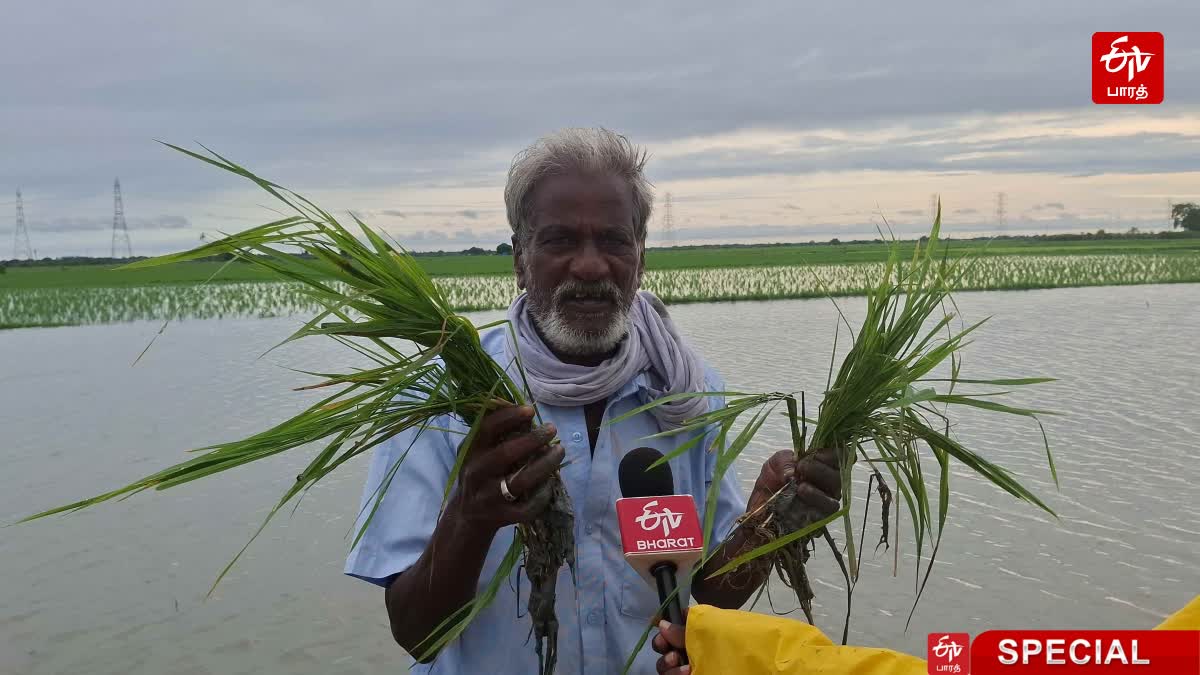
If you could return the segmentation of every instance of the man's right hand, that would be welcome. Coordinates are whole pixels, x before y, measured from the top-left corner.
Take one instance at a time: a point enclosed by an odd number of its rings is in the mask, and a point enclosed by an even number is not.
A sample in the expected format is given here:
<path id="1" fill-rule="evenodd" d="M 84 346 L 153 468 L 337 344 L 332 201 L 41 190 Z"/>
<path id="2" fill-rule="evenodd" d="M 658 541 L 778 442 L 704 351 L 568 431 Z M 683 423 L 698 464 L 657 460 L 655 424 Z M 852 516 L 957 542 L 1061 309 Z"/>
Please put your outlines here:
<path id="1" fill-rule="evenodd" d="M 446 622 L 476 596 L 478 582 L 490 547 L 498 530 L 506 525 L 533 520 L 543 512 L 551 496 L 547 479 L 559 468 L 565 454 L 561 445 L 547 446 L 557 432 L 551 424 L 531 431 L 534 412 L 530 407 L 510 405 L 488 413 L 472 441 L 445 512 L 419 560 L 389 583 L 385 596 L 393 637 L 408 653 L 428 664 L 436 655 L 426 653 L 429 640 L 447 629 Z M 506 500 L 500 490 L 500 480 L 505 478 L 515 501 Z"/>
<path id="2" fill-rule="evenodd" d="M 531 407 L 514 405 L 498 409 L 485 415 L 480 428 L 467 452 L 455 490 L 448 505 L 448 513 L 469 527 L 490 533 L 507 525 L 531 521 L 540 515 L 546 507 L 552 495 L 547 479 L 560 467 L 566 452 L 561 444 L 548 445 L 557 432 L 553 424 L 531 429 L 534 412 Z M 501 480 L 506 480 L 509 491 L 516 501 L 507 501 L 501 490 Z"/>

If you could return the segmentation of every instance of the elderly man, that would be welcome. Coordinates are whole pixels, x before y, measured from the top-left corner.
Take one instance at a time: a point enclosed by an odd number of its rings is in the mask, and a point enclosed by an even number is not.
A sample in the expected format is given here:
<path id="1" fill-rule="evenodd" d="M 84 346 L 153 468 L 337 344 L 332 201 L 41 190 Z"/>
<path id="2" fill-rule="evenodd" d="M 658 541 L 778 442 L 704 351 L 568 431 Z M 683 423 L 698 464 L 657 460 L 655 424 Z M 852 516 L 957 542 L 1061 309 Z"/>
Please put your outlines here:
<path id="1" fill-rule="evenodd" d="M 531 428 L 532 408 L 510 407 L 490 413 L 474 441 L 444 514 L 438 515 L 465 425 L 460 419 L 443 418 L 419 435 L 405 433 L 380 446 L 373 459 L 363 498 L 366 505 L 401 454 L 407 454 L 368 530 L 347 558 L 346 573 L 385 587 L 385 601 L 394 639 L 409 652 L 488 584 L 512 540 L 515 524 L 536 518 L 548 502 L 543 483 L 562 463 L 561 477 L 575 507 L 576 580 L 565 565 L 558 579 L 558 673 L 619 673 L 659 604 L 657 594 L 623 561 L 614 503 L 621 496 L 616 470 L 625 452 L 649 444 L 666 454 L 686 440 L 679 435 L 646 441 L 645 437 L 724 404 L 717 396 L 680 399 L 611 426 L 604 423 L 666 393 L 723 390 L 723 382 L 680 337 L 661 302 L 639 288 L 644 273 L 645 242 L 653 195 L 643 172 L 645 155 L 623 137 L 605 130 L 571 129 L 543 138 L 519 155 L 511 167 L 505 194 L 519 295 L 507 312 L 517 336 L 515 345 L 505 327 L 484 333 L 481 344 L 500 363 L 511 364 L 513 351 L 519 354 L 545 426 Z M 413 672 L 523 674 L 538 672 L 526 608 L 529 584 L 513 575 L 461 636 L 444 647 L 431 664 L 414 664 Z M 720 482 L 713 536 L 730 542 L 710 563 L 711 571 L 755 544 L 735 526 L 738 516 L 762 503 L 797 472 L 804 501 L 819 515 L 836 511 L 839 486 L 836 459 L 821 453 L 797 469 L 788 450 L 779 452 L 765 463 L 747 502 L 731 470 Z M 677 493 L 694 495 L 701 510 L 716 467 L 711 435 L 671 462 Z M 699 602 L 726 608 L 740 608 L 764 580 L 739 572 L 713 579 L 698 577 L 689 594 Z M 655 653 L 646 643 L 632 671 L 655 672 Z"/>

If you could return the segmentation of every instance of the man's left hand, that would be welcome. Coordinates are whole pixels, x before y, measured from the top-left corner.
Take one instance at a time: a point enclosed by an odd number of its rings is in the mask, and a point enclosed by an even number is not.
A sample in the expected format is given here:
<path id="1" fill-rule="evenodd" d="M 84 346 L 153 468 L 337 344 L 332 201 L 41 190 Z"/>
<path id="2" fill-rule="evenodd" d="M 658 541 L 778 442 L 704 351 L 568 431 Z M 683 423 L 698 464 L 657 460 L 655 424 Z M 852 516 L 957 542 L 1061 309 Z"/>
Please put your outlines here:
<path id="1" fill-rule="evenodd" d="M 823 449 L 807 454 L 797 466 L 792 450 L 783 450 L 773 455 L 764 465 L 748 500 L 747 513 L 755 513 L 794 478 L 796 485 L 796 498 L 788 511 L 801 510 L 796 516 L 803 522 L 817 522 L 840 510 L 841 480 L 837 453 L 831 449 Z M 763 543 L 752 528 L 743 525 L 719 548 L 717 554 L 705 565 L 705 571 L 694 580 L 692 591 L 693 597 L 699 602 L 725 608 L 735 609 L 742 606 L 753 591 L 766 581 L 765 574 L 747 580 L 739 577 L 737 582 L 728 581 L 729 574 L 710 580 L 706 575 L 728 564 L 738 556 Z"/>
<path id="2" fill-rule="evenodd" d="M 752 513 L 762 506 L 790 480 L 795 476 L 797 499 L 803 504 L 813 510 L 816 521 L 827 517 L 840 509 L 841 482 L 838 458 L 835 449 L 820 449 L 808 455 L 797 464 L 793 450 L 780 450 L 765 462 L 748 501 L 747 512 Z"/>

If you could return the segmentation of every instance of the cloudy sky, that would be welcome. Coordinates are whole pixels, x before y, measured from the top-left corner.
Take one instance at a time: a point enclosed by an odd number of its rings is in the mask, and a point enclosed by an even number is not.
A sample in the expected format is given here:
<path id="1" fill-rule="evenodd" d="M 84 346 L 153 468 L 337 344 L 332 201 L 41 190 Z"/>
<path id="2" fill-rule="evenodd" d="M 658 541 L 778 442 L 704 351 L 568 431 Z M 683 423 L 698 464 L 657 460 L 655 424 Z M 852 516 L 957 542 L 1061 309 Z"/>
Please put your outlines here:
<path id="1" fill-rule="evenodd" d="M 272 219 L 270 196 L 153 142 L 202 143 L 334 210 L 353 210 L 416 250 L 494 245 L 508 238 L 501 194 L 511 156 L 539 135 L 562 126 L 608 126 L 647 147 L 658 195 L 673 194 L 676 242 L 785 241 L 872 236 L 884 217 L 900 232 L 915 233 L 928 226 L 931 194 L 941 194 L 951 235 L 997 231 L 996 194 L 1007 194 L 1007 232 L 1166 227 L 1168 199 L 1200 201 L 1200 4 L 1191 0 L 1015 0 L 1003 2 L 772 2 L 514 3 L 478 0 L 458 3 L 119 0 L 113 3 L 47 1 L 10 7 L 0 45 L 0 259 L 11 255 L 15 190 L 22 188 L 30 235 L 38 256 L 107 255 L 111 239 L 113 178 L 119 175 L 135 254 L 154 254 L 195 245 L 201 234 L 242 229 Z M 1163 31 L 1165 38 L 1166 102 L 1157 106 L 1096 106 L 1090 102 L 1090 35 L 1096 31 Z"/>

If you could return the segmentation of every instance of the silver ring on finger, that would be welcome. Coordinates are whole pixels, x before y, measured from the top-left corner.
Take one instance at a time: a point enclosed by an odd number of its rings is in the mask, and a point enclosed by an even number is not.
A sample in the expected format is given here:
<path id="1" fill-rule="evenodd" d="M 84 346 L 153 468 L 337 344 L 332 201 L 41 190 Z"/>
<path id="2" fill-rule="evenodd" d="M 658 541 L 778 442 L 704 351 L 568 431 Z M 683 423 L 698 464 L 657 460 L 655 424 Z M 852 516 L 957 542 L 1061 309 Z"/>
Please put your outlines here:
<path id="1" fill-rule="evenodd" d="M 519 499 L 512 494 L 509 488 L 506 477 L 501 477 L 499 484 L 501 493 L 504 499 L 509 502 L 515 502 Z"/>

